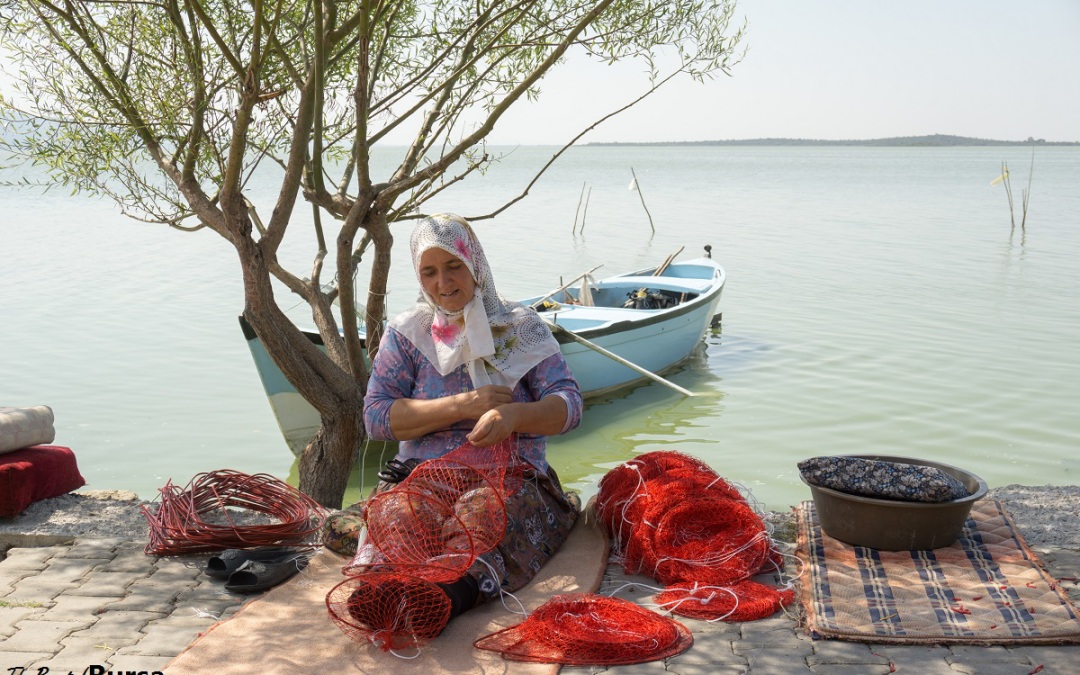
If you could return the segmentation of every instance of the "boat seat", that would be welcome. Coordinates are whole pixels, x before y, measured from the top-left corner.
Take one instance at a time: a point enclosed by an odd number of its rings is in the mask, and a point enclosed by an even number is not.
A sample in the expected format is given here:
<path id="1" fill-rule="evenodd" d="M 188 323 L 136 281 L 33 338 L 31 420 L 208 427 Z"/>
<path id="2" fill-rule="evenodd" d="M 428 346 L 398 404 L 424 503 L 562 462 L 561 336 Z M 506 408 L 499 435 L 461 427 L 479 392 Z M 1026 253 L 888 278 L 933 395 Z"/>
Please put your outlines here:
<path id="1" fill-rule="evenodd" d="M 596 288 L 647 288 L 659 290 L 700 294 L 709 291 L 713 286 L 712 279 L 703 279 L 657 276 L 625 276 L 600 281 L 596 283 Z"/>

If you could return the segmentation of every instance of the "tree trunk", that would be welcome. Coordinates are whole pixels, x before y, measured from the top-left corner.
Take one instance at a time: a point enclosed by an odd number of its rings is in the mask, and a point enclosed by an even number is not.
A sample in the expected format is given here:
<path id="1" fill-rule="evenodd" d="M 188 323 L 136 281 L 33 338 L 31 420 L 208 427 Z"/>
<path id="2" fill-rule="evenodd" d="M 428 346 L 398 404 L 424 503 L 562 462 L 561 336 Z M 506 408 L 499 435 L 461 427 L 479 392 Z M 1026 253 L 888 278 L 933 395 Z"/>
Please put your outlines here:
<path id="1" fill-rule="evenodd" d="M 322 429 L 305 449 L 300 458 L 300 490 L 322 505 L 334 509 L 340 509 L 354 456 L 365 440 L 365 432 L 362 420 L 362 389 L 350 374 L 319 349 L 286 317 L 274 300 L 269 265 L 259 245 L 248 237 L 241 236 L 235 242 L 243 271 L 245 302 L 244 317 L 265 345 L 270 356 L 301 395 L 316 408 L 321 417 Z"/>
<path id="2" fill-rule="evenodd" d="M 362 420 L 362 400 L 358 397 L 354 402 L 342 402 L 342 416 L 333 417 L 321 416 L 321 427 L 301 455 L 299 466 L 299 489 L 325 507 L 336 509 L 343 507 L 343 499 L 356 450 L 364 443 L 366 433 Z"/>

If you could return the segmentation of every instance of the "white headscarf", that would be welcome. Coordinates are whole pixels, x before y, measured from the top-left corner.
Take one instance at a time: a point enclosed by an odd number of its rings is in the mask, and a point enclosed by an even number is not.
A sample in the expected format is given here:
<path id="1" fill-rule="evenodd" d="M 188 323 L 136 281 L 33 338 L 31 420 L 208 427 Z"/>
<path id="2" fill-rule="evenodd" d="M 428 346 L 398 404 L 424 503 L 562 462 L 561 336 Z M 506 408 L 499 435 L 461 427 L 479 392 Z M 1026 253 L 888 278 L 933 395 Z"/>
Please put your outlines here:
<path id="1" fill-rule="evenodd" d="M 489 384 L 501 384 L 512 388 L 533 366 L 560 350 L 548 327 L 533 310 L 519 303 L 503 299 L 496 292 L 490 268 L 479 241 L 466 221 L 458 215 L 442 214 L 422 219 L 411 234 L 410 245 L 413 264 L 421 290 L 420 303 L 392 319 L 389 325 L 402 334 L 445 376 L 466 364 L 475 388 Z M 476 283 L 475 296 L 458 312 L 446 312 L 424 290 L 419 271 L 421 255 L 430 248 L 440 248 L 463 261 Z"/>

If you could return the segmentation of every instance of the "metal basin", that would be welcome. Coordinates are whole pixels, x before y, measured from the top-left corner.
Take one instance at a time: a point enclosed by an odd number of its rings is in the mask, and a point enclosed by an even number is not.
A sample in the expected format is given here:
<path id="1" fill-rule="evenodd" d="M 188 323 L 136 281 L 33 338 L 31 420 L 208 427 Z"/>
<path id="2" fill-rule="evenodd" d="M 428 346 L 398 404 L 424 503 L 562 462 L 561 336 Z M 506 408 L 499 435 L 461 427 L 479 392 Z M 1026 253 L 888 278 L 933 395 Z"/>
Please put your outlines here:
<path id="1" fill-rule="evenodd" d="M 911 502 L 876 498 L 850 494 L 804 482 L 810 488 L 820 524 L 824 532 L 834 538 L 852 545 L 890 551 L 911 550 L 926 550 L 950 546 L 957 540 L 967 519 L 973 504 L 987 494 L 987 483 L 974 474 L 952 466 L 920 459 L 875 455 L 848 455 L 858 458 L 933 467 L 946 472 L 960 480 L 971 494 L 961 499 L 937 503 Z"/>

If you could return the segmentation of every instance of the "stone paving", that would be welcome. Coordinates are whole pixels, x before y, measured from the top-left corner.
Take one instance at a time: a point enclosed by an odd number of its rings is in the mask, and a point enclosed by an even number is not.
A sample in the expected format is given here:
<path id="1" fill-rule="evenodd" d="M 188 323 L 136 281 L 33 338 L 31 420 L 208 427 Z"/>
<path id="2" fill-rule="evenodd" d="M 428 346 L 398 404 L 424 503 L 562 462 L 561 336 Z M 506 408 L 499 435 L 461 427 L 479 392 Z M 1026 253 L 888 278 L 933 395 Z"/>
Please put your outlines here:
<path id="1" fill-rule="evenodd" d="M 0 566 L 0 675 L 51 673 L 160 672 L 203 631 L 234 613 L 250 597 L 226 592 L 221 581 L 202 575 L 197 558 L 157 558 L 143 554 L 144 543 L 111 539 L 77 539 L 70 545 L 10 548 Z"/>
<path id="2" fill-rule="evenodd" d="M 200 573 L 201 557 L 157 558 L 143 554 L 143 543 L 111 539 L 77 539 L 70 543 L 33 546 L 30 541 L 8 550 L 0 566 L 0 675 L 91 674 L 161 671 L 201 633 L 218 621 L 233 615 L 250 597 L 226 592 L 222 582 Z M 1033 647 L 893 646 L 810 639 L 799 627 L 793 611 L 755 622 L 731 623 L 682 620 L 695 633 L 693 648 L 668 660 L 637 665 L 589 669 L 589 673 L 710 675 L 812 673 L 818 675 L 870 675 L 896 673 L 927 675 L 996 675 L 1071 674 L 1080 672 L 1080 646 Z M 1065 584 L 1075 603 L 1080 599 L 1080 549 L 1064 548 L 1039 552 L 1054 577 L 1074 580 Z M 618 595 L 646 605 L 652 591 L 627 584 L 631 581 L 649 585 L 651 579 L 626 577 L 617 566 L 610 566 L 601 592 L 618 590 Z M 585 672 L 585 668 L 567 668 L 565 672 Z"/>

